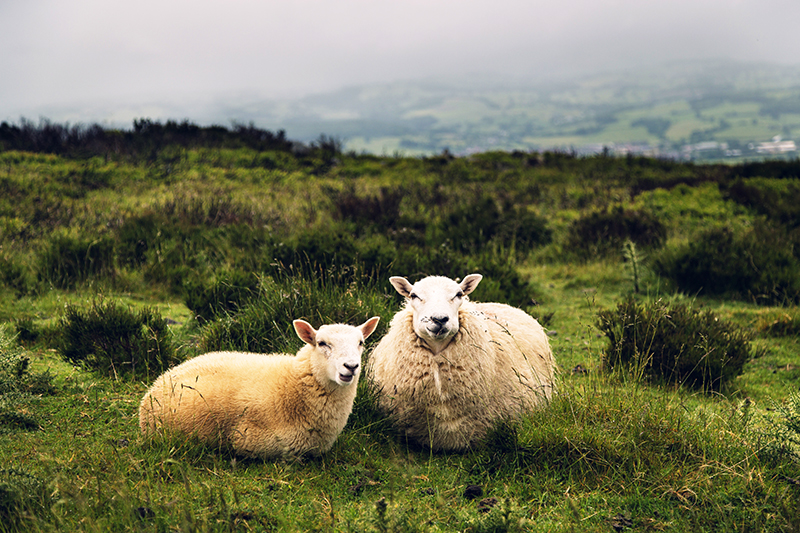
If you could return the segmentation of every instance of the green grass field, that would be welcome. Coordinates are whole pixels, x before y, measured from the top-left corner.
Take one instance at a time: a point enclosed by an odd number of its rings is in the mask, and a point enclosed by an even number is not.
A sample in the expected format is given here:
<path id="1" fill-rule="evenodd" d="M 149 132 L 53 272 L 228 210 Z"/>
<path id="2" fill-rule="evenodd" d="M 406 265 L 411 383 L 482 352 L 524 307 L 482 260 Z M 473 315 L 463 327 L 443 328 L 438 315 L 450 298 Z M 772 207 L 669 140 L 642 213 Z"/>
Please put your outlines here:
<path id="1" fill-rule="evenodd" d="M 79 158 L 0 151 L 0 412 L 0 531 L 800 531 L 800 388 L 800 319 L 797 245 L 798 212 L 796 167 L 693 166 L 635 158 L 577 158 L 553 153 L 489 153 L 466 158 L 377 156 L 220 148 L 159 147 L 149 159 Z M 472 271 L 485 275 L 472 299 L 506 301 L 525 309 L 545 324 L 559 368 L 556 397 L 542 409 L 499 427 L 480 445 L 465 453 L 430 452 L 396 436 L 375 406 L 364 375 L 352 418 L 328 455 L 291 462 L 250 460 L 182 436 L 143 438 L 138 430 L 137 405 L 155 374 L 113 377 L 105 370 L 70 364 L 63 359 L 66 309 L 89 309 L 99 300 L 133 310 L 152 308 L 166 321 L 177 358 L 192 357 L 217 338 L 232 343 L 239 324 L 248 343 L 276 341 L 284 350 L 297 350 L 298 339 L 284 340 L 292 319 L 356 322 L 380 313 L 384 328 L 402 303 L 387 281 L 389 275 L 466 275 Z M 598 315 L 630 297 L 646 305 L 664 300 L 715 313 L 716 319 L 747 335 L 750 354 L 739 375 L 717 390 L 651 381 L 629 369 L 603 367 L 610 343 L 599 327 Z M 728 253 L 707 235 L 730 235 L 730 246 L 750 246 L 763 277 L 739 278 L 741 266 L 712 263 L 713 277 L 734 280 L 721 292 L 683 289 L 680 266 Z M 255 289 L 215 297 L 257 274 Z M 622 241 L 636 243 L 636 258 L 624 259 Z M 760 241 L 787 254 L 773 257 L 758 247 Z M 31 360 L 25 372 L 8 365 L 20 357 Z M 629 221 L 622 231 L 607 220 Z M 700 253 L 689 248 L 692 242 L 706 243 Z M 385 328 L 368 340 L 367 354 Z"/>

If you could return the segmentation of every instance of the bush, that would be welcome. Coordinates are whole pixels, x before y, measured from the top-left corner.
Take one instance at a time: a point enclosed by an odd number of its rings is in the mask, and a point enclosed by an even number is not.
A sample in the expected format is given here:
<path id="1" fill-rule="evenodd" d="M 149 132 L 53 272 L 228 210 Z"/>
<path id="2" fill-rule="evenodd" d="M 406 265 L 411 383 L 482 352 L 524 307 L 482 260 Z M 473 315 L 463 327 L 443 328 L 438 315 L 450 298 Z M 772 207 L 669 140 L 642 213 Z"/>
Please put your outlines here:
<path id="1" fill-rule="evenodd" d="M 147 307 L 137 312 L 113 302 L 95 301 L 88 309 L 83 310 L 74 305 L 68 305 L 60 322 L 61 336 L 60 355 L 67 361 L 115 378 L 152 378 L 178 362 L 170 331 L 165 321 L 155 309 Z"/>
<path id="2" fill-rule="evenodd" d="M 93 239 L 78 237 L 72 237 L 63 235 L 54 237 L 45 247 L 39 257 L 38 264 L 39 281 L 50 283 L 57 288 L 66 289 L 74 288 L 78 283 L 83 282 L 94 276 L 108 275 L 115 273 L 114 258 L 114 242 L 108 238 Z"/>
<path id="3" fill-rule="evenodd" d="M 621 205 L 613 208 L 594 212 L 583 216 L 572 223 L 568 230 L 566 247 L 580 257 L 586 259 L 598 256 L 605 256 L 613 254 L 619 254 L 625 242 L 629 240 L 635 243 L 638 247 L 652 249 L 662 246 L 667 236 L 667 228 L 652 214 L 646 211 L 624 209 Z"/>
<path id="4" fill-rule="evenodd" d="M 9 334 L 6 329 L 0 329 L 0 433 L 21 429 L 25 430 L 36 429 L 40 426 L 31 408 L 37 394 L 49 394 L 53 392 L 52 375 L 48 372 L 32 374 L 29 369 L 30 361 L 16 345 L 14 336 Z"/>
<path id="5" fill-rule="evenodd" d="M 219 350 L 238 350 L 262 353 L 283 352 L 294 353 L 302 344 L 295 333 L 292 322 L 296 319 L 305 319 L 315 327 L 330 323 L 360 324 L 373 316 L 381 316 L 382 320 L 370 340 L 379 339 L 382 335 L 381 330 L 388 326 L 387 321 L 397 310 L 384 292 L 376 289 L 369 278 L 364 281 L 342 281 L 347 280 L 357 280 L 362 277 L 357 273 L 353 274 L 344 267 L 327 270 L 319 269 L 316 275 L 289 275 L 285 273 L 261 279 L 258 296 L 232 314 L 218 318 L 204 328 L 199 340 L 200 350 L 204 352 Z"/>
<path id="6" fill-rule="evenodd" d="M 23 296 L 28 293 L 30 284 L 26 274 L 25 269 L 10 257 L 4 256 L 0 258 L 0 283 L 13 290 L 18 297 Z"/>
<path id="7" fill-rule="evenodd" d="M 750 335 L 731 324 L 719 319 L 715 314 L 709 311 L 698 311 L 682 304 L 668 304 L 660 300 L 649 304 L 640 303 L 631 297 L 618 304 L 616 309 L 599 311 L 598 328 L 608 337 L 608 346 L 603 357 L 604 368 L 608 370 L 623 368 L 656 382 L 681 385 L 708 390 L 718 390 L 742 373 L 744 365 L 750 358 Z"/>
<path id="8" fill-rule="evenodd" d="M 785 402 L 775 402 L 774 406 L 774 410 L 777 414 L 776 420 L 769 420 L 767 435 L 772 438 L 770 445 L 769 450 L 779 456 L 784 457 L 792 457 L 796 460 L 800 460 L 800 394 L 794 393 L 787 398 Z"/>
<path id="9" fill-rule="evenodd" d="M 244 304 L 257 296 L 259 283 L 257 275 L 237 270 L 225 272 L 218 276 L 216 280 L 209 285 L 205 285 L 199 280 L 187 281 L 185 304 L 201 322 L 209 321 L 218 316 L 237 311 Z"/>
<path id="10" fill-rule="evenodd" d="M 738 232 L 728 227 L 714 228 L 706 231 L 685 246 L 674 251 L 666 251 L 654 260 L 654 268 L 658 274 L 673 280 L 681 291 L 694 294 L 702 294 L 754 301 L 763 304 L 786 304 L 800 301 L 800 261 L 792 254 L 792 247 L 785 232 L 762 223 L 745 232 Z"/>
<path id="11" fill-rule="evenodd" d="M 468 254 L 492 242 L 505 247 L 527 250 L 537 246 L 548 244 L 552 239 L 552 232 L 548 227 L 545 219 L 523 207 L 517 207 L 505 204 L 501 210 L 493 196 L 486 195 L 476 199 L 456 209 L 440 223 L 437 229 L 438 236 L 432 244 L 447 242 L 457 251 Z"/>

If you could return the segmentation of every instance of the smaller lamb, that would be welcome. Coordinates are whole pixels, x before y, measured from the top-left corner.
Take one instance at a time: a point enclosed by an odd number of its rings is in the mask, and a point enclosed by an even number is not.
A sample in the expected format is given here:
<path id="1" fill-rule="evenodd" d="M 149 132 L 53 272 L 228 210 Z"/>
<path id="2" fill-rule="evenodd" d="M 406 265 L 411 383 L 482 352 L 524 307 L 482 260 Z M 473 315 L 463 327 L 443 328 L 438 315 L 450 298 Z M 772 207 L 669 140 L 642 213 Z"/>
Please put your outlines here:
<path id="1" fill-rule="evenodd" d="M 403 277 L 390 277 L 391 284 L 406 300 L 406 305 L 393 318 L 387 333 L 371 353 L 368 373 L 378 393 L 379 405 L 387 414 L 400 434 L 419 444 L 437 450 L 464 450 L 479 442 L 498 421 L 518 417 L 527 410 L 547 402 L 553 391 L 555 363 L 546 333 L 540 324 L 522 310 L 501 303 L 472 303 L 467 297 L 478 285 L 483 276 L 472 273 L 460 283 L 446 277 L 431 276 L 412 284 Z"/>
<path id="2" fill-rule="evenodd" d="M 195 435 L 206 443 L 228 443 L 240 455 L 265 459 L 291 459 L 306 455 L 318 455 L 329 450 L 343 429 L 352 410 L 359 378 L 364 341 L 375 329 L 381 317 L 374 317 L 357 327 L 342 324 L 324 325 L 317 330 L 301 319 L 293 322 L 296 333 L 306 344 L 295 355 L 234 352 L 212 352 L 191 359 L 162 374 L 144 396 L 139 407 L 140 430 L 145 434 L 170 431 L 185 435 Z"/>

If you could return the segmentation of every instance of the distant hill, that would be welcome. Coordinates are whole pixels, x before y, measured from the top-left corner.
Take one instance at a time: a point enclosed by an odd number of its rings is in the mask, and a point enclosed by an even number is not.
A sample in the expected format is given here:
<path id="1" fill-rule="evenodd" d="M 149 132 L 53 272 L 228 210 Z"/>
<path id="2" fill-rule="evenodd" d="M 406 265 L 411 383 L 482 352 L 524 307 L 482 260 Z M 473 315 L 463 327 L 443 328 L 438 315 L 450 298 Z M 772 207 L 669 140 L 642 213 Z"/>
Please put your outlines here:
<path id="1" fill-rule="evenodd" d="M 273 131 L 285 131 L 288 138 L 310 144 L 322 137 L 336 139 L 345 149 L 363 153 L 416 155 L 449 152 L 457 155 L 494 150 L 544 151 L 557 150 L 584 154 L 605 151 L 620 155 L 629 154 L 707 161 L 799 157 L 795 142 L 800 142 L 800 67 L 718 60 L 669 63 L 618 71 L 592 73 L 577 77 L 557 78 L 545 72 L 522 72 L 515 80 L 483 74 L 452 79 L 426 79 L 347 87 L 334 91 L 292 98 L 270 99 L 254 94 L 231 94 L 178 102 L 130 102 L 124 109 L 101 103 L 87 103 L 41 109 L 39 116 L 71 124 L 97 121 L 106 126 L 128 128 L 134 119 L 176 120 L 208 125 L 250 124 Z"/>
<path id="2" fill-rule="evenodd" d="M 446 149 L 457 154 L 499 149 L 524 150 L 560 149 L 585 153 L 606 149 L 616 153 L 630 153 L 692 159 L 742 158 L 767 155 L 759 144 L 779 137 L 785 141 L 800 140 L 800 66 L 794 67 L 724 61 L 665 64 L 632 70 L 599 73 L 568 79 L 514 80 L 479 77 L 454 80 L 425 80 L 352 87 L 293 100 L 273 101 L 227 102 L 226 111 L 235 115 L 247 110 L 247 119 L 269 128 L 285 129 L 290 137 L 308 141 L 324 133 L 341 139 L 347 149 L 377 153 L 437 153 Z M 779 155 L 796 158 L 797 151 L 788 150 Z"/>

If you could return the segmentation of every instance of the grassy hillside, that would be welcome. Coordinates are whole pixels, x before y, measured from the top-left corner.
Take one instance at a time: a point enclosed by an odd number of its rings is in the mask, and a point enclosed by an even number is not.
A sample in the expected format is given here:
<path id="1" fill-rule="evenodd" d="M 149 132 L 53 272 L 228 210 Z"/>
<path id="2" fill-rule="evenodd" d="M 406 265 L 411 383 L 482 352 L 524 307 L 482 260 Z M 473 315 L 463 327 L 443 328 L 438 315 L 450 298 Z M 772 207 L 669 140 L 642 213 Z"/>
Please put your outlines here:
<path id="1" fill-rule="evenodd" d="M 796 67 L 717 61 L 706 61 L 654 65 L 630 70 L 589 74 L 581 77 L 553 80 L 545 73 L 523 73 L 513 80 L 478 75 L 456 80 L 429 80 L 350 88 L 280 103 L 262 102 L 243 104 L 243 109 L 257 110 L 260 124 L 279 124 L 295 137 L 311 140 L 322 130 L 344 139 L 347 149 L 378 154 L 433 154 L 446 149 L 457 154 L 497 150 L 574 150 L 586 154 L 606 146 L 621 154 L 631 150 L 641 154 L 700 161 L 723 160 L 734 162 L 765 156 L 756 152 L 759 143 L 778 137 L 797 140 L 800 126 L 800 73 Z M 711 149 L 707 142 L 719 143 Z"/>
<path id="2" fill-rule="evenodd" d="M 231 531 L 791 531 L 800 529 L 800 362 L 800 165 L 795 161 L 718 166 L 673 163 L 643 158 L 577 157 L 548 152 L 492 152 L 466 157 L 378 157 L 345 152 L 330 138 L 305 146 L 261 133 L 141 123 L 137 131 L 65 135 L 42 151 L 4 150 L 0 160 L 0 531 Z M 547 408 L 498 426 L 483 444 L 464 454 L 431 453 L 395 436 L 362 378 L 352 418 L 330 453 L 319 459 L 282 463 L 242 460 L 225 447 L 211 448 L 184 438 L 144 439 L 138 432 L 137 403 L 157 373 L 174 362 L 217 348 L 294 352 L 301 344 L 291 331 L 291 320 L 362 322 L 375 314 L 383 318 L 366 354 L 402 303 L 387 281 L 390 275 L 462 277 L 474 271 L 485 275 L 472 299 L 505 302 L 525 309 L 546 326 L 559 368 L 557 396 Z M 668 372 L 653 363 L 656 357 L 674 357 Z"/>

